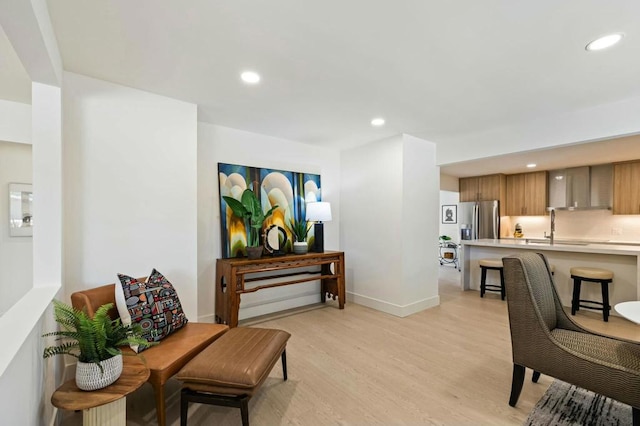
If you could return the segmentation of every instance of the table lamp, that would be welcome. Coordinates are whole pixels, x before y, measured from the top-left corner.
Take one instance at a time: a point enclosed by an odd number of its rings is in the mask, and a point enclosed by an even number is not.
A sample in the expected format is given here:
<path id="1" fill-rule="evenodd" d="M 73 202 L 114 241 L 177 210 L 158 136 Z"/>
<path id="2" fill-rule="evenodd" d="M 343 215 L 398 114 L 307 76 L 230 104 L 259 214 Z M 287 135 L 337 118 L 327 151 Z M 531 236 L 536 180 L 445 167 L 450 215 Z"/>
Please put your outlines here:
<path id="1" fill-rule="evenodd" d="M 323 222 L 331 221 L 332 219 L 330 204 L 329 202 L 314 202 L 312 203 L 307 203 L 306 208 L 306 220 L 309 221 L 315 222 L 314 227 L 314 236 L 315 240 L 314 242 L 313 251 L 320 253 L 324 252 L 323 229 Z"/>

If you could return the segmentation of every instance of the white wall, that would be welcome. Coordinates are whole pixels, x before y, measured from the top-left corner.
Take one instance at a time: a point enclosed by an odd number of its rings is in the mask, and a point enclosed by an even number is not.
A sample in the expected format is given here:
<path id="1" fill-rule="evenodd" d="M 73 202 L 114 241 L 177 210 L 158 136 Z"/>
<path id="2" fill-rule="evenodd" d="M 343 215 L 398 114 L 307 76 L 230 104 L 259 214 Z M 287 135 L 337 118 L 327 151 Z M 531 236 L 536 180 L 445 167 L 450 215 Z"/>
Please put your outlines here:
<path id="1" fill-rule="evenodd" d="M 404 134 L 348 150 L 342 152 L 342 175 L 341 196 L 342 214 L 341 245 L 348 257 L 346 264 L 347 274 L 347 295 L 349 300 L 399 316 L 404 316 L 439 303 L 437 292 L 437 226 L 439 202 L 438 190 L 439 186 L 438 169 L 435 165 L 435 145 Z"/>
<path id="2" fill-rule="evenodd" d="M 333 220 L 324 224 L 325 242 L 325 250 L 339 250 L 339 232 L 341 220 L 341 209 L 339 191 L 341 178 L 340 173 L 340 157 L 338 151 L 201 122 L 198 125 L 198 313 L 200 318 L 213 320 L 215 293 L 214 289 L 215 273 L 215 260 L 221 257 L 221 236 L 219 210 L 219 194 L 217 166 L 219 162 L 302 172 L 320 174 L 323 200 L 331 203 Z M 243 295 L 240 312 L 240 319 L 252 317 L 286 309 L 320 302 L 318 282 L 309 283 L 264 290 L 255 293 Z M 346 261 L 347 265 L 351 256 L 347 252 Z"/>
<path id="3" fill-rule="evenodd" d="M 33 237 L 11 237 L 9 230 L 9 183 L 32 183 L 32 150 L 30 144 L 20 144 L 0 141 L 0 295 L 0 316 L 6 311 L 31 289 L 33 281 Z"/>
<path id="4" fill-rule="evenodd" d="M 31 144 L 31 105 L 8 101 L 0 99 L 0 140 L 14 142 Z"/>
<path id="5" fill-rule="evenodd" d="M 195 105 L 71 73 L 64 73 L 63 94 L 65 215 L 65 292 L 68 296 L 75 290 L 116 282 L 118 272 L 134 276 L 147 276 L 154 266 L 174 284 L 188 319 L 197 319 L 197 237 L 197 110 Z"/>

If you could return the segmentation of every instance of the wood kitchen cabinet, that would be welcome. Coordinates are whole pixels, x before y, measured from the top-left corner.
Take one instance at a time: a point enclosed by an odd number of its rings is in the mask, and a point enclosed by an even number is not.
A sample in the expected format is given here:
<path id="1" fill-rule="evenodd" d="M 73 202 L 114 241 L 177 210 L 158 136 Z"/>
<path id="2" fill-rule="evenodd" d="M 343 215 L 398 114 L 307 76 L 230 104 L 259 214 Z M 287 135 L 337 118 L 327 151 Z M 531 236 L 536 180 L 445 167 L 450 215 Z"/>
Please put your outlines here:
<path id="1" fill-rule="evenodd" d="M 506 207 L 504 214 L 508 216 L 522 216 L 545 215 L 547 204 L 547 171 L 517 174 L 506 176 Z"/>
<path id="2" fill-rule="evenodd" d="M 459 179 L 460 202 L 473 201 L 481 201 L 498 200 L 502 202 L 505 198 L 506 184 L 505 175 L 501 174 L 496 174 L 494 175 L 480 176 L 464 178 Z"/>
<path id="3" fill-rule="evenodd" d="M 618 163 L 614 164 L 613 185 L 613 214 L 640 214 L 640 161 L 634 161 L 632 162 Z"/>

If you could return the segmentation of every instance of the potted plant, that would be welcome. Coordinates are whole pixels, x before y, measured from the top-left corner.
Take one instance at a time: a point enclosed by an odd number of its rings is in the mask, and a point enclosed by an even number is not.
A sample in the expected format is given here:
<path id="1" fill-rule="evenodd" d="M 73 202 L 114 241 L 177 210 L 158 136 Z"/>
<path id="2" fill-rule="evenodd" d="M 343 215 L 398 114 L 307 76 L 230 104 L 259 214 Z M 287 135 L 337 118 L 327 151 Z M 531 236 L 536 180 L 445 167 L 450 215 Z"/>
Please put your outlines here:
<path id="1" fill-rule="evenodd" d="M 264 222 L 273 212 L 279 205 L 275 205 L 264 214 L 261 204 L 255 193 L 249 189 L 245 189 L 239 201 L 232 197 L 228 196 L 223 196 L 223 198 L 232 211 L 234 215 L 240 218 L 244 221 L 247 234 L 247 256 L 251 259 L 255 259 L 260 258 L 263 250 L 261 243 L 261 233 Z"/>
<path id="2" fill-rule="evenodd" d="M 296 254 L 303 254 L 308 252 L 308 245 L 306 241 L 306 238 L 311 227 L 307 220 L 301 220 L 291 219 L 290 224 L 286 226 L 291 232 L 294 236 L 293 251 Z"/>
<path id="3" fill-rule="evenodd" d="M 102 305 L 91 319 L 86 313 L 57 300 L 53 300 L 55 321 L 61 326 L 61 330 L 45 334 L 43 336 L 57 336 L 56 342 L 62 340 L 62 343 L 44 348 L 43 358 L 47 358 L 52 356 L 66 354 L 78 358 L 76 370 L 76 385 L 83 390 L 96 390 L 107 386 L 116 381 L 122 372 L 122 354 L 121 347 L 129 344 L 148 345 L 154 344 L 141 337 L 142 329 L 138 323 L 127 326 L 123 325 L 119 318 L 112 320 L 107 313 L 113 307 L 113 303 Z"/>

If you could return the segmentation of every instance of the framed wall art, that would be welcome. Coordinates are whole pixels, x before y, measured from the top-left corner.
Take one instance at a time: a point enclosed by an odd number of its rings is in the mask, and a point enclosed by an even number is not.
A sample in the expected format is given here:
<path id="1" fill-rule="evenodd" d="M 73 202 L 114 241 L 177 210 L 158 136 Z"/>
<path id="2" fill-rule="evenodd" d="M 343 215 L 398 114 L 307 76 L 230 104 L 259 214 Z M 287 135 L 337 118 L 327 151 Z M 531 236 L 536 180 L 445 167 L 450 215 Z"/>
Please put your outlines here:
<path id="1" fill-rule="evenodd" d="M 457 222 L 457 205 L 442 205 L 442 224 L 456 224 Z"/>
<path id="2" fill-rule="evenodd" d="M 285 229 L 288 235 L 287 241 L 281 249 L 285 252 L 291 252 L 294 240 L 288 227 L 292 219 L 299 220 L 304 220 L 306 212 L 306 202 L 321 201 L 321 192 L 320 175 L 305 173 L 222 163 L 218 163 L 219 192 L 222 250 L 222 258 L 246 256 L 247 237 L 244 222 L 234 215 L 222 196 L 230 196 L 239 200 L 245 189 L 252 189 L 256 194 L 262 206 L 263 211 L 266 212 L 276 205 L 278 206 L 271 216 L 264 222 L 264 230 L 274 225 Z M 314 239 L 312 229 L 307 238 L 308 245 L 312 245 Z"/>

